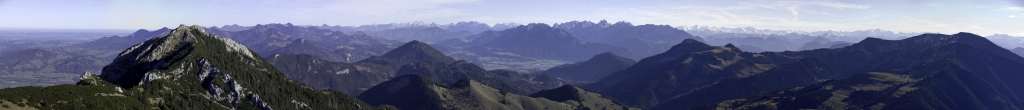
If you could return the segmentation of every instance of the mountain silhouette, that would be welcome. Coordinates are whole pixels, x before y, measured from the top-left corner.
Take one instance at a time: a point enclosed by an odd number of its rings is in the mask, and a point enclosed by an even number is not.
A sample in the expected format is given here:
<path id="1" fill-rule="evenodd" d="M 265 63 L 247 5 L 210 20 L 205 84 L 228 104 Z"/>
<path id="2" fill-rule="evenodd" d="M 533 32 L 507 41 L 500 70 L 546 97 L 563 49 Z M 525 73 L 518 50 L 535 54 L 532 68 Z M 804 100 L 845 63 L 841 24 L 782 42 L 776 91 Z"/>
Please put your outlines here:
<path id="1" fill-rule="evenodd" d="M 316 88 L 337 90 L 352 94 L 359 94 L 378 83 L 385 81 L 396 75 L 397 71 L 404 65 L 413 64 L 419 62 L 445 62 L 450 63 L 455 61 L 454 59 L 445 55 L 428 44 L 416 41 L 411 41 L 380 56 L 374 56 L 358 62 L 352 63 L 338 62 L 322 59 L 314 55 L 302 54 L 276 54 L 267 58 L 269 62 L 286 74 L 288 77 Z"/>
<path id="2" fill-rule="evenodd" d="M 914 96 L 922 99 L 914 99 L 910 102 L 921 104 L 912 106 L 934 109 L 995 109 L 1020 108 L 1019 100 L 1014 99 L 996 100 L 955 100 L 987 97 L 1015 97 L 1019 90 L 1012 86 L 1013 80 L 1018 75 L 1008 74 L 1018 70 L 1012 67 L 1021 64 L 1024 59 L 996 45 L 984 38 L 970 33 L 959 33 L 954 35 L 925 34 L 901 40 L 885 40 L 874 38 L 869 38 L 853 45 L 837 49 L 818 49 L 831 51 L 826 54 L 805 58 L 795 62 L 789 63 L 759 74 L 746 77 L 726 79 L 718 81 L 714 84 L 695 91 L 680 95 L 653 108 L 657 109 L 686 108 L 696 107 L 702 104 L 716 103 L 725 100 L 754 96 L 791 87 L 802 86 L 818 83 L 823 79 L 839 79 L 856 75 L 874 72 L 889 73 L 900 75 L 908 75 L 907 78 L 941 81 L 939 82 L 927 82 L 923 85 L 916 85 L 910 87 L 935 88 L 926 90 L 910 91 L 917 93 L 924 93 Z M 957 83 L 958 82 L 977 82 L 958 86 L 928 86 L 939 84 Z M 934 94 L 938 91 L 947 91 L 953 89 L 960 89 L 969 91 L 952 93 Z M 983 93 L 990 96 L 968 96 L 965 92 Z M 884 101 L 889 99 L 879 98 L 861 99 L 861 100 L 876 101 Z M 968 79 L 943 79 L 951 77 L 941 75 L 954 75 L 958 77 Z M 981 105 L 949 105 L 954 103 L 961 104 L 983 104 Z M 1001 87 L 1001 88 L 982 89 L 980 88 Z M 704 100 L 685 100 L 687 99 L 706 99 Z M 715 94 L 715 96 L 706 96 L 710 94 Z M 944 100 L 950 98 L 954 100 Z"/>
<path id="3" fill-rule="evenodd" d="M 574 82 L 577 84 L 584 83 L 590 83 L 598 80 L 610 74 L 627 68 L 631 66 L 637 62 L 633 60 L 616 55 L 613 53 L 603 53 L 592 56 L 592 58 L 586 61 L 569 64 L 562 65 L 550 68 L 542 73 L 557 77 Z"/>
<path id="4" fill-rule="evenodd" d="M 382 83 L 368 90 L 358 97 L 365 100 L 371 104 L 389 104 L 401 109 L 439 110 L 442 109 L 499 109 L 522 110 L 549 109 L 621 109 L 625 108 L 610 100 L 592 92 L 573 92 L 569 90 L 548 90 L 551 92 L 543 92 L 545 96 L 551 95 L 570 96 L 583 96 L 574 100 L 554 101 L 541 97 L 530 97 L 522 95 L 513 94 L 503 90 L 490 87 L 474 80 L 460 80 L 450 85 L 445 85 L 433 82 L 428 78 L 418 74 L 403 75 Z"/>

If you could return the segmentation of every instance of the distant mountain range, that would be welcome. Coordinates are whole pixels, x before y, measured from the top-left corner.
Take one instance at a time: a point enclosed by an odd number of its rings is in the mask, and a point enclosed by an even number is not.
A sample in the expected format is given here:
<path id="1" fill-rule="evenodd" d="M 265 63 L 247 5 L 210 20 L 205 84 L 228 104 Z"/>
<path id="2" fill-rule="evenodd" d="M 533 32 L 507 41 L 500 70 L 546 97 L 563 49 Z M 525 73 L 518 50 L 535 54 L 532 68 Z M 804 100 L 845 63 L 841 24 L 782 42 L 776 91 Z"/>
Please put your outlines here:
<path id="1" fill-rule="evenodd" d="M 489 31 L 468 37 L 474 40 L 465 45 L 461 46 L 477 54 L 505 54 L 510 53 L 514 56 L 520 56 L 570 61 L 581 61 L 586 60 L 584 56 L 591 56 L 599 53 L 610 52 L 629 57 L 637 57 L 640 56 L 626 48 L 607 44 L 597 43 L 589 43 L 581 41 L 571 34 L 564 30 L 552 27 L 546 24 L 529 24 L 529 25 L 508 29 L 501 31 Z"/>
<path id="2" fill-rule="evenodd" d="M 518 23 L 497 23 L 492 26 L 487 24 L 474 21 L 460 22 L 456 23 L 444 24 L 428 23 L 418 21 L 414 22 L 398 23 L 378 24 L 374 24 L 357 26 L 326 26 L 332 28 L 324 28 L 327 29 L 339 29 L 338 31 L 344 30 L 365 31 L 379 31 L 392 29 L 411 28 L 421 28 L 436 27 L 448 30 L 453 32 L 466 31 L 474 33 L 477 33 L 489 30 L 493 30 L 498 31 L 510 28 L 513 28 L 522 25 Z M 323 25 L 320 27 L 324 27 L 327 25 Z"/>
<path id="3" fill-rule="evenodd" d="M 329 89 L 337 90 L 352 94 L 358 94 L 379 83 L 387 80 L 395 76 L 399 70 L 404 65 L 425 61 L 434 62 L 450 63 L 455 62 L 455 60 L 434 49 L 427 44 L 417 41 L 413 41 L 403 45 L 380 56 L 374 56 L 358 62 L 353 63 L 335 62 L 322 59 L 312 55 L 302 54 L 276 54 L 267 58 L 269 62 L 282 71 L 289 77 L 298 81 L 316 88 Z"/>
<path id="4" fill-rule="evenodd" d="M 829 47 L 831 46 L 822 46 L 815 48 L 803 48 L 798 44 L 811 44 L 815 41 L 824 44 L 846 44 L 842 42 L 856 42 L 869 37 L 891 40 L 897 40 L 928 33 L 912 32 L 894 32 L 886 30 L 876 29 L 849 31 L 804 31 L 782 30 L 759 29 L 751 27 L 740 27 L 734 28 L 720 27 L 700 26 L 695 25 L 691 26 L 680 26 L 676 28 L 707 40 L 709 44 L 718 45 L 722 45 L 729 43 L 738 45 L 742 48 L 746 46 L 747 50 L 784 51 L 793 51 L 806 50 Z M 1012 36 L 1005 34 L 996 34 L 984 37 L 999 45 L 1008 49 L 1019 47 L 1024 47 L 1024 36 Z M 761 39 L 752 41 L 751 39 Z M 749 47 L 759 47 L 755 49 Z M 756 53 L 761 51 L 752 51 Z"/>
<path id="5" fill-rule="evenodd" d="M 334 31 L 312 27 L 295 26 L 291 24 L 263 24 L 254 26 L 247 30 L 240 31 L 222 30 L 218 28 L 210 28 L 211 32 L 235 40 L 251 48 L 262 55 L 271 55 L 276 53 L 293 54 L 311 54 L 332 61 L 353 62 L 373 56 L 381 54 L 393 48 L 393 45 L 401 42 L 383 39 L 378 37 L 360 32 L 348 32 Z"/>
<path id="6" fill-rule="evenodd" d="M 352 94 L 361 94 L 369 88 L 393 77 L 408 74 L 419 74 L 432 80 L 445 84 L 451 84 L 464 79 L 473 79 L 483 84 L 517 94 L 529 94 L 547 88 L 559 87 L 562 83 L 556 79 L 540 80 L 542 76 L 514 76 L 507 72 L 501 75 L 492 73 L 475 65 L 463 60 L 458 61 L 445 55 L 428 44 L 417 41 L 412 41 L 380 56 L 376 56 L 354 63 L 333 62 L 320 59 L 310 55 L 297 55 L 277 54 L 267 58 L 273 64 L 291 78 L 317 88 L 324 88 L 342 91 Z"/>
<path id="7" fill-rule="evenodd" d="M 322 29 L 327 29 L 335 31 L 350 32 L 362 31 L 366 32 L 377 31 L 381 31 L 394 29 L 417 28 L 427 28 L 434 27 L 444 29 L 452 32 L 456 32 L 465 31 L 473 33 L 477 33 L 489 30 L 494 30 L 498 31 L 523 25 L 522 24 L 516 23 L 497 23 L 493 25 L 488 25 L 488 24 L 475 21 L 468 21 L 453 23 L 446 24 L 428 23 L 420 21 L 415 21 L 413 22 L 396 23 L 376 24 L 372 24 L 356 26 L 340 26 L 336 25 L 334 26 L 323 24 L 318 26 L 310 25 L 296 25 L 303 27 L 316 27 Z M 219 27 L 227 30 L 238 31 L 247 30 L 253 27 L 251 26 L 242 26 L 235 24 L 231 25 L 226 25 Z"/>
<path id="8" fill-rule="evenodd" d="M 803 35 L 823 37 L 836 41 L 843 41 L 854 42 L 867 37 L 871 37 L 887 39 L 900 39 L 925 33 L 907 32 L 895 32 L 884 30 L 876 29 L 849 31 L 834 31 L 830 30 L 826 31 L 804 31 L 782 30 L 759 29 L 752 27 L 738 27 L 734 28 L 702 26 L 692 25 L 694 26 L 680 26 L 675 28 L 686 31 L 697 36 L 708 36 L 718 34 L 746 34 L 769 35 Z"/>
<path id="9" fill-rule="evenodd" d="M 0 87 L 41 86 L 61 84 L 72 84 L 79 79 L 77 73 L 88 72 L 100 72 L 101 67 L 107 64 L 123 50 L 135 44 L 157 36 L 163 36 L 170 32 L 170 29 L 163 28 L 158 30 L 152 31 L 141 29 L 132 34 L 125 36 L 113 36 L 100 38 L 92 41 L 46 40 L 14 40 L 0 41 L 0 74 L 1 77 L 9 81 L 0 82 L 3 86 Z M 49 80 L 39 80 L 41 79 L 51 79 Z"/>
<path id="10" fill-rule="evenodd" d="M 400 41 L 410 41 L 414 40 L 426 42 L 440 42 L 444 40 L 453 39 L 461 39 L 471 35 L 478 34 L 470 31 L 452 31 L 437 27 L 413 27 L 411 28 L 406 28 L 390 29 L 378 31 L 368 31 L 369 34 L 372 34 L 383 38 L 392 39 Z"/>
<path id="11" fill-rule="evenodd" d="M 671 27 L 667 25 L 655 25 L 651 24 L 641 25 L 634 25 L 628 22 L 618 22 L 613 24 L 603 20 L 596 23 L 588 21 L 572 21 L 553 25 L 552 27 L 562 29 L 579 38 L 581 41 L 591 43 L 603 43 L 626 48 L 638 54 L 633 55 L 618 53 L 629 58 L 638 59 L 666 51 L 672 45 L 685 39 L 695 39 L 699 41 L 703 41 L 703 39 L 693 36 L 686 32 Z"/>

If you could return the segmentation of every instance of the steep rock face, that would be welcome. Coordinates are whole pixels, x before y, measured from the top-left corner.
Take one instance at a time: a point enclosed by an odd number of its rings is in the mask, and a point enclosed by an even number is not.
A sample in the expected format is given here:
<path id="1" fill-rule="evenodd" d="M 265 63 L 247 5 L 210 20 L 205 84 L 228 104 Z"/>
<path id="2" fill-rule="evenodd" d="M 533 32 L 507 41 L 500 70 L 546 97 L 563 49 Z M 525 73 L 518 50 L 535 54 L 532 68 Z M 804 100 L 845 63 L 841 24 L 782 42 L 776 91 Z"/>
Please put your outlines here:
<path id="1" fill-rule="evenodd" d="M 631 66 L 637 62 L 633 60 L 628 58 L 621 57 L 612 53 L 603 53 L 592 56 L 592 58 L 586 61 L 569 64 L 562 65 L 551 68 L 542 73 L 561 78 L 569 81 L 575 84 L 590 83 L 610 74 L 627 68 Z"/>
<path id="2" fill-rule="evenodd" d="M 158 39 L 150 40 L 140 44 L 137 44 L 125 50 L 109 65 L 104 67 L 102 77 L 106 81 L 128 88 L 141 84 L 139 82 L 149 74 L 131 74 L 134 73 L 144 73 L 165 65 L 170 60 L 180 60 L 178 59 L 164 59 L 169 53 L 174 52 L 181 46 L 196 42 L 196 34 L 205 34 L 204 29 L 191 29 L 194 28 L 182 25 L 181 27 L 171 32 L 168 36 Z M 201 32 L 186 32 L 194 30 Z M 205 36 L 212 36 L 210 35 L 202 35 Z"/>
<path id="3" fill-rule="evenodd" d="M 487 86 L 474 80 L 461 80 L 456 82 L 449 86 L 434 83 L 427 78 L 417 74 L 411 74 L 400 76 L 374 87 L 360 95 L 360 99 L 364 99 L 371 104 L 390 104 L 400 109 L 413 109 L 430 110 L 453 109 L 496 109 L 519 110 L 529 110 L 552 109 L 558 110 L 571 109 L 622 109 L 621 105 L 615 105 L 615 103 L 607 103 L 610 99 L 570 100 L 559 102 L 553 101 L 543 98 L 530 97 L 514 94 Z M 593 94 L 582 94 L 585 95 L 595 95 Z M 581 94 L 574 94 L 578 96 Z"/>
<path id="4" fill-rule="evenodd" d="M 20 103 L 36 108 L 72 109 L 76 108 L 115 109 L 111 107 L 124 107 L 116 109 L 196 109 L 200 108 L 211 109 L 356 109 L 360 107 L 374 108 L 352 97 L 336 91 L 321 91 L 310 88 L 289 79 L 272 67 L 255 53 L 237 42 L 205 32 L 203 27 L 182 25 L 166 36 L 152 39 L 127 49 L 118 56 L 112 64 L 105 66 L 103 72 L 99 77 L 85 73 L 79 85 L 61 85 L 45 87 L 23 87 L 0 90 L 0 100 L 27 100 Z M 52 102 L 55 96 L 67 102 Z M 84 106 L 87 105 L 115 105 L 119 106 Z"/>
<path id="5" fill-rule="evenodd" d="M 479 54 L 502 53 L 512 53 L 520 56 L 542 58 L 569 61 L 581 61 L 586 60 L 584 56 L 588 56 L 600 53 L 611 52 L 621 55 L 631 57 L 638 57 L 640 56 L 628 49 L 612 45 L 597 43 L 586 43 L 579 40 L 569 33 L 563 30 L 544 24 L 529 24 L 529 25 L 508 29 L 501 31 L 491 31 L 485 32 L 469 37 L 475 39 L 466 46 L 470 50 Z M 524 44 L 532 44 L 530 45 L 522 45 Z"/>
<path id="6" fill-rule="evenodd" d="M 791 87 L 800 86 L 816 83 L 825 79 L 837 79 L 869 72 L 880 72 L 906 75 L 914 70 L 931 71 L 945 69 L 951 69 L 954 67 L 931 67 L 927 65 L 952 61 L 955 65 L 966 67 L 965 72 L 952 72 L 958 75 L 974 75 L 985 80 L 972 80 L 966 82 L 986 83 L 966 85 L 967 88 L 972 88 L 992 86 L 997 88 L 986 92 L 1000 94 L 1013 98 L 1020 95 L 1013 95 L 1020 87 L 1015 87 L 1008 84 L 1013 82 L 1011 78 L 1020 78 L 1016 74 L 1004 74 L 1019 71 L 1011 66 L 1020 64 L 1024 59 L 998 46 L 979 36 L 968 33 L 959 33 L 954 35 L 926 34 L 896 41 L 868 38 L 856 44 L 842 48 L 831 50 L 826 54 L 805 58 L 795 62 L 789 63 L 759 74 L 747 77 L 727 79 L 720 81 L 696 91 L 681 95 L 654 108 L 658 109 L 681 108 L 691 108 L 703 104 L 719 102 L 724 100 L 755 96 L 760 94 Z M 940 109 L 952 102 L 943 102 L 943 104 L 932 104 L 924 106 L 935 105 L 929 108 Z M 1016 103 L 1021 101 L 1016 99 L 1006 99 L 1011 102 Z M 1015 106 L 1020 109 L 1019 104 L 1001 105 L 1002 106 Z M 913 78 L 923 77 L 913 74 L 909 74 Z M 948 93 L 952 95 L 964 95 L 957 93 Z M 994 108 L 987 104 L 984 108 Z M 924 98 L 942 98 L 929 96 Z M 707 99 L 705 100 L 687 100 L 689 99 Z M 960 109 L 960 106 L 952 108 Z M 976 107 L 968 107 L 964 109 Z"/>

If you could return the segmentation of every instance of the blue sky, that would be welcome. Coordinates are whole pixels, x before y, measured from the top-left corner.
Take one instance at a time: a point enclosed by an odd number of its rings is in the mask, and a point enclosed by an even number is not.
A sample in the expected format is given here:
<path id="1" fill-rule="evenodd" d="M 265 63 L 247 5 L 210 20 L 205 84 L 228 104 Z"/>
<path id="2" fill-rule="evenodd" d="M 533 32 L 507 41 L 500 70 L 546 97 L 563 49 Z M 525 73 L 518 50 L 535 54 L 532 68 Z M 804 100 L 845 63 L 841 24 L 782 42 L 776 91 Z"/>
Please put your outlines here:
<path id="1" fill-rule="evenodd" d="M 478 21 L 491 24 L 512 22 L 521 23 L 557 23 L 575 20 L 591 20 L 626 21 L 638 24 L 696 25 L 724 27 L 754 27 L 763 29 L 817 31 L 824 30 L 839 30 L 844 31 L 870 29 L 879 29 L 908 32 L 937 32 L 944 33 L 969 32 L 987 35 L 1002 33 L 1024 37 L 1024 0 L 804 0 L 788 1 L 766 0 L 556 0 L 123 0 L 0 0 L 0 28 L 50 28 L 73 29 L 153 29 L 164 27 L 173 27 L 179 24 L 192 24 L 208 26 L 218 26 L 228 24 L 251 25 L 263 23 L 324 24 L 350 26 L 367 24 L 420 21 L 446 24 L 461 21 Z"/>

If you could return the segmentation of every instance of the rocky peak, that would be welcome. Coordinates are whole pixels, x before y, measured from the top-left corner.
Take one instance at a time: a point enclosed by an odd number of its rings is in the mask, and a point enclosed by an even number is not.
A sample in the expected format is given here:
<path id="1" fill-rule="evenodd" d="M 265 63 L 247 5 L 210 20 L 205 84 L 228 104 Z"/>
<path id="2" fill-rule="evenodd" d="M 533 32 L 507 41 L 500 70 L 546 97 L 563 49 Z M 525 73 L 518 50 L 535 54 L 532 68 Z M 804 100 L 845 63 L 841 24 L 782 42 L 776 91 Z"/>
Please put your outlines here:
<path id="1" fill-rule="evenodd" d="M 78 81 L 76 84 L 77 85 L 96 85 L 103 81 L 102 80 L 98 75 L 94 74 L 91 73 L 87 71 L 88 72 L 84 72 L 80 77 L 79 83 Z"/>
<path id="2" fill-rule="evenodd" d="M 604 20 L 600 20 L 596 25 L 603 26 L 601 27 L 606 27 L 611 25 L 608 21 Z"/>
<path id="3" fill-rule="evenodd" d="M 163 75 L 149 71 L 165 66 L 176 59 L 175 57 L 168 57 L 177 54 L 188 54 L 192 52 L 191 48 L 195 48 L 194 46 L 202 44 L 210 45 L 222 43 L 224 51 L 237 53 L 251 60 L 255 58 L 253 54 L 249 49 L 242 45 L 229 39 L 217 37 L 216 35 L 206 33 L 205 28 L 197 25 L 189 26 L 183 24 L 173 30 L 166 36 L 155 38 L 133 46 L 120 53 L 112 63 L 103 68 L 103 73 L 99 76 L 108 82 L 113 83 L 128 88 L 150 81 L 162 78 Z M 216 39 L 212 41 L 199 41 L 199 37 L 211 37 L 205 39 Z"/>
<path id="4" fill-rule="evenodd" d="M 619 22 L 617 22 L 611 26 L 620 27 L 628 27 L 635 26 L 629 22 L 621 21 Z"/>
<path id="5" fill-rule="evenodd" d="M 569 22 L 561 23 L 557 23 L 553 25 L 553 27 L 563 29 L 572 29 L 583 28 L 587 28 L 592 26 L 596 26 L 596 24 L 590 21 L 571 21 Z"/>
<path id="6" fill-rule="evenodd" d="M 526 25 L 526 30 L 531 30 L 535 29 L 544 30 L 549 30 L 553 29 L 552 27 L 546 24 L 542 23 L 529 23 L 531 24 Z"/>
<path id="7" fill-rule="evenodd" d="M 317 90 L 290 79 L 283 73 L 277 70 L 264 59 L 251 56 L 255 54 L 235 41 L 206 33 L 203 27 L 181 25 L 168 35 L 151 39 L 135 45 L 119 54 L 112 63 L 104 67 L 100 76 L 84 73 L 78 86 L 50 86 L 56 88 L 63 88 L 58 90 L 38 91 L 50 94 L 85 94 L 83 95 L 62 95 L 70 99 L 89 99 L 95 94 L 111 93 L 109 90 L 116 90 L 116 97 L 107 100 L 137 100 L 150 103 L 142 103 L 120 104 L 125 106 L 115 108 L 147 108 L 160 105 L 178 105 L 187 108 L 205 108 L 234 109 L 244 108 L 253 109 L 271 109 L 271 106 L 278 107 L 300 109 L 314 108 L 325 109 L 377 109 L 339 91 L 323 90 Z M 119 102 L 80 100 L 68 100 L 70 103 L 56 103 L 40 102 L 42 106 L 69 107 L 92 103 L 102 105 L 119 104 Z M 106 91 L 98 91 L 94 88 L 113 88 Z M 185 97 L 181 94 L 190 94 Z"/>

